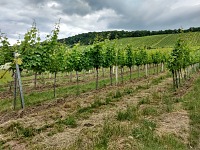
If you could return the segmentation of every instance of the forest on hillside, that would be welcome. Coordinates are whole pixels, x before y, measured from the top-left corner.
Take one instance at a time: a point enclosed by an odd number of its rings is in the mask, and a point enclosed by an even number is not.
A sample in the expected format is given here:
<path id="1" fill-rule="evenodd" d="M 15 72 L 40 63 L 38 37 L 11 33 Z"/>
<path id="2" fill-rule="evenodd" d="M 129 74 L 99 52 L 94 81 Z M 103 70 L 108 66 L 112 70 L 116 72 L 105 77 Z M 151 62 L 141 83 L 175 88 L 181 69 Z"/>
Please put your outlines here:
<path id="1" fill-rule="evenodd" d="M 200 27 L 189 27 L 191 28 L 187 29 L 184 30 L 180 28 L 181 29 L 177 29 L 171 30 L 173 29 L 155 31 L 144 30 L 132 31 L 123 31 L 125 30 L 120 31 L 114 30 L 116 31 L 109 31 L 95 32 L 91 32 L 79 34 L 71 37 L 60 39 L 58 40 L 62 43 L 64 43 L 71 46 L 77 43 L 79 43 L 82 45 L 89 45 L 93 43 L 94 43 L 95 39 L 99 38 L 98 39 L 98 41 L 102 41 L 108 38 L 111 40 L 118 38 L 118 39 L 130 37 L 139 37 L 155 35 L 168 34 L 177 34 L 181 32 L 187 33 L 188 32 L 196 32 L 200 31 Z"/>

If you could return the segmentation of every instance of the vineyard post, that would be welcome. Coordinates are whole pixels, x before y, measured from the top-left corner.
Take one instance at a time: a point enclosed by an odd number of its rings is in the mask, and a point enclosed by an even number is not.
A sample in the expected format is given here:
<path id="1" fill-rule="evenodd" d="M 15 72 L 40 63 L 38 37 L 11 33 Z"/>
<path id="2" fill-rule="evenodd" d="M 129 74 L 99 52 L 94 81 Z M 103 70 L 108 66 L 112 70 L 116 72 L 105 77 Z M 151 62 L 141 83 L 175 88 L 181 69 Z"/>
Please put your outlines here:
<path id="1" fill-rule="evenodd" d="M 25 105 L 24 103 L 24 99 L 22 86 L 20 72 L 18 63 L 16 63 L 16 72 L 19 86 L 20 94 L 21 102 L 21 106 L 23 110 Z M 17 59 L 16 54 L 15 52 L 14 55 L 15 59 Z M 15 94 L 16 94 L 16 93 L 15 92 Z"/>
<path id="2" fill-rule="evenodd" d="M 13 103 L 14 107 L 14 111 L 16 108 L 16 104 L 17 90 L 17 74 L 15 70 L 14 77 L 14 101 Z"/>

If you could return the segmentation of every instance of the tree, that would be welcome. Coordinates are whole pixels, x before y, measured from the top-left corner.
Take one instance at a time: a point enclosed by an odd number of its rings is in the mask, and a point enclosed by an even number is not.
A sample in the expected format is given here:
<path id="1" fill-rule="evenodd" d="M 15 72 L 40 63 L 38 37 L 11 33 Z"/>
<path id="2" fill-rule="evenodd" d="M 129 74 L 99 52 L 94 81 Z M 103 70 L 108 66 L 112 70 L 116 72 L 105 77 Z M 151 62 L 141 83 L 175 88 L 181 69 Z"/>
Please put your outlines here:
<path id="1" fill-rule="evenodd" d="M 32 70 L 35 72 L 34 87 L 36 88 L 37 79 L 37 75 L 38 73 L 40 74 L 46 70 L 48 68 L 46 68 L 50 62 L 49 61 L 49 54 L 46 50 L 45 43 L 41 44 L 41 40 L 39 35 L 39 31 L 36 26 L 36 23 L 34 22 L 30 30 L 27 31 L 24 36 L 24 40 L 20 42 L 19 50 L 22 55 L 23 64 L 22 67 L 23 69 Z"/>
<path id="2" fill-rule="evenodd" d="M 101 66 L 102 66 L 103 62 L 102 49 L 103 51 L 103 43 L 97 42 L 93 44 L 90 50 L 90 53 L 91 63 L 94 69 L 95 67 L 96 71 L 96 89 L 98 89 L 98 71 Z"/>
<path id="3" fill-rule="evenodd" d="M 69 63 L 73 69 L 74 70 L 76 71 L 76 75 L 77 89 L 77 94 L 79 93 L 78 82 L 79 81 L 78 76 L 78 72 L 81 72 L 84 68 L 84 59 L 83 54 L 79 47 L 81 45 L 77 44 L 72 48 L 72 52 L 70 54 L 69 61 L 68 59 Z"/>
<path id="4" fill-rule="evenodd" d="M 121 74 L 122 83 L 123 83 L 123 79 L 124 81 L 123 76 L 124 70 L 124 66 L 126 66 L 126 54 L 124 50 L 119 48 L 118 51 L 117 59 L 118 61 L 118 65 L 120 66 Z"/>
<path id="5" fill-rule="evenodd" d="M 131 72 L 132 66 L 133 66 L 135 62 L 132 50 L 130 45 L 127 45 L 125 49 L 126 53 L 126 66 L 129 68 L 130 72 L 130 81 L 132 77 L 132 70 Z"/>
<path id="6" fill-rule="evenodd" d="M 9 42 L 8 39 L 5 34 L 0 32 L 0 65 L 2 65 L 9 62 L 12 62 L 13 59 L 14 49 L 11 47 Z"/>
<path id="7" fill-rule="evenodd" d="M 58 43 L 58 36 L 60 27 L 58 22 L 57 24 L 56 22 L 54 30 L 52 30 L 52 34 L 47 36 L 47 38 L 45 42 L 45 46 L 47 53 L 48 51 L 50 63 L 48 64 L 47 69 L 52 73 L 54 73 L 54 97 L 56 97 L 56 76 L 59 71 L 63 71 L 64 69 L 64 65 L 65 47 L 64 47 Z"/>
<path id="8" fill-rule="evenodd" d="M 157 68 L 157 75 L 158 73 L 158 69 L 159 71 L 158 66 L 160 62 L 161 64 L 161 56 L 162 54 L 158 51 L 156 51 L 156 52 L 152 54 L 152 59 L 153 63 Z M 154 73 L 155 73 L 155 72 L 154 71 Z"/>
<path id="9" fill-rule="evenodd" d="M 141 50 L 137 51 L 135 53 L 135 63 L 138 68 L 138 77 L 140 77 L 140 65 L 144 64 L 143 63 L 143 53 L 145 53 Z M 145 54 L 144 58 L 146 56 Z"/>
<path id="10" fill-rule="evenodd" d="M 103 56 L 103 62 L 102 66 L 106 68 L 109 68 L 110 70 L 110 85 L 112 85 L 112 68 L 115 62 L 115 50 L 114 45 L 109 42 L 111 41 L 106 40 L 105 43 L 105 50 Z"/>
<path id="11" fill-rule="evenodd" d="M 173 83 L 174 89 L 178 88 L 180 84 L 181 73 L 181 69 L 184 68 L 184 69 L 190 64 L 190 60 L 191 56 L 189 52 L 189 50 L 184 40 L 180 39 L 179 39 L 175 45 L 175 46 L 171 53 L 170 57 L 169 57 L 167 66 L 168 68 L 172 73 L 173 79 Z"/>

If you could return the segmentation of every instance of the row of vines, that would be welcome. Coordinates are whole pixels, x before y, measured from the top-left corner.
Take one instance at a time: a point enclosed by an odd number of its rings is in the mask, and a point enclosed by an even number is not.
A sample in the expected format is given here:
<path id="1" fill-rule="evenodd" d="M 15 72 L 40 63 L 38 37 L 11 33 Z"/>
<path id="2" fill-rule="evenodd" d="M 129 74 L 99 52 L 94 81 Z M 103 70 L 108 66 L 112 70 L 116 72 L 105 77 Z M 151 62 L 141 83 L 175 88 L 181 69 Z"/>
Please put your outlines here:
<path id="1" fill-rule="evenodd" d="M 117 40 L 110 42 L 109 38 L 102 42 L 98 42 L 98 38 L 92 45 L 86 47 L 78 44 L 71 48 L 65 45 L 58 42 L 59 27 L 59 23 L 55 25 L 54 31 L 52 30 L 51 34 L 47 35 L 45 40 L 41 42 L 40 34 L 34 22 L 32 28 L 24 35 L 24 39 L 11 47 L 5 34 L 1 33 L 0 40 L 1 44 L 0 51 L 0 65 L 7 64 L 5 63 L 13 62 L 13 52 L 17 52 L 21 54 L 20 57 L 23 62 L 20 67 L 21 70 L 31 71 L 35 72 L 35 86 L 36 88 L 37 75 L 45 72 L 49 72 L 54 74 L 54 98 L 56 95 L 56 79 L 58 72 L 70 72 L 75 71 L 77 80 L 76 81 L 78 87 L 79 77 L 79 73 L 84 70 L 89 71 L 87 70 L 95 69 L 96 73 L 96 89 L 98 89 L 99 71 L 100 68 L 109 68 L 110 72 L 110 84 L 113 85 L 113 76 L 112 69 L 115 65 L 116 74 L 115 72 L 115 83 L 118 84 L 118 69 L 120 70 L 121 80 L 123 83 L 124 67 L 128 67 L 130 72 L 130 81 L 132 78 L 132 70 L 133 66 L 137 66 L 138 70 L 138 78 L 140 75 L 141 66 L 145 68 L 145 75 L 148 76 L 149 68 L 152 67 L 157 68 L 157 74 L 159 71 L 159 66 L 161 66 L 161 71 L 165 70 L 163 69 L 165 64 L 172 73 L 173 77 L 173 82 L 174 88 L 178 88 L 181 83 L 181 78 L 185 79 L 189 77 L 189 71 L 192 65 L 194 69 L 194 67 L 199 63 L 200 59 L 200 52 L 196 50 L 191 51 L 187 46 L 184 40 L 179 39 L 176 44 L 172 51 L 148 50 L 145 48 L 133 49 L 129 44 L 125 46 L 117 46 Z M 5 73 L 2 72 L 0 75 L 0 80 L 3 80 Z M 15 68 L 12 65 L 10 70 L 14 73 Z"/>

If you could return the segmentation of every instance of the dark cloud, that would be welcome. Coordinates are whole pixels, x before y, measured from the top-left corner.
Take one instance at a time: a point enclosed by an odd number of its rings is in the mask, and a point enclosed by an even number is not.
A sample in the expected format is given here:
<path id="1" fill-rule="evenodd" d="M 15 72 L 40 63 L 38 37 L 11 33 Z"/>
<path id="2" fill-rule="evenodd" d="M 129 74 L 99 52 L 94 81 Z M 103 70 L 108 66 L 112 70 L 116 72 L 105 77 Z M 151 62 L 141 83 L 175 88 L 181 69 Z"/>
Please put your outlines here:
<path id="1" fill-rule="evenodd" d="M 112 30 L 116 29 L 125 30 L 142 30 L 146 29 L 149 30 L 172 29 L 182 27 L 186 28 L 194 26 L 200 26 L 200 3 L 196 0 L 175 0 L 104 0 L 18 0 L 0 0 L 0 23 L 1 21 L 0 27 L 1 31 L 5 32 L 12 41 L 16 40 L 18 38 L 18 34 L 23 34 L 31 27 L 33 20 L 35 20 L 43 38 L 47 34 L 54 28 L 54 24 L 61 18 L 61 27 L 60 38 L 69 36 L 80 33 L 92 31 Z"/>

